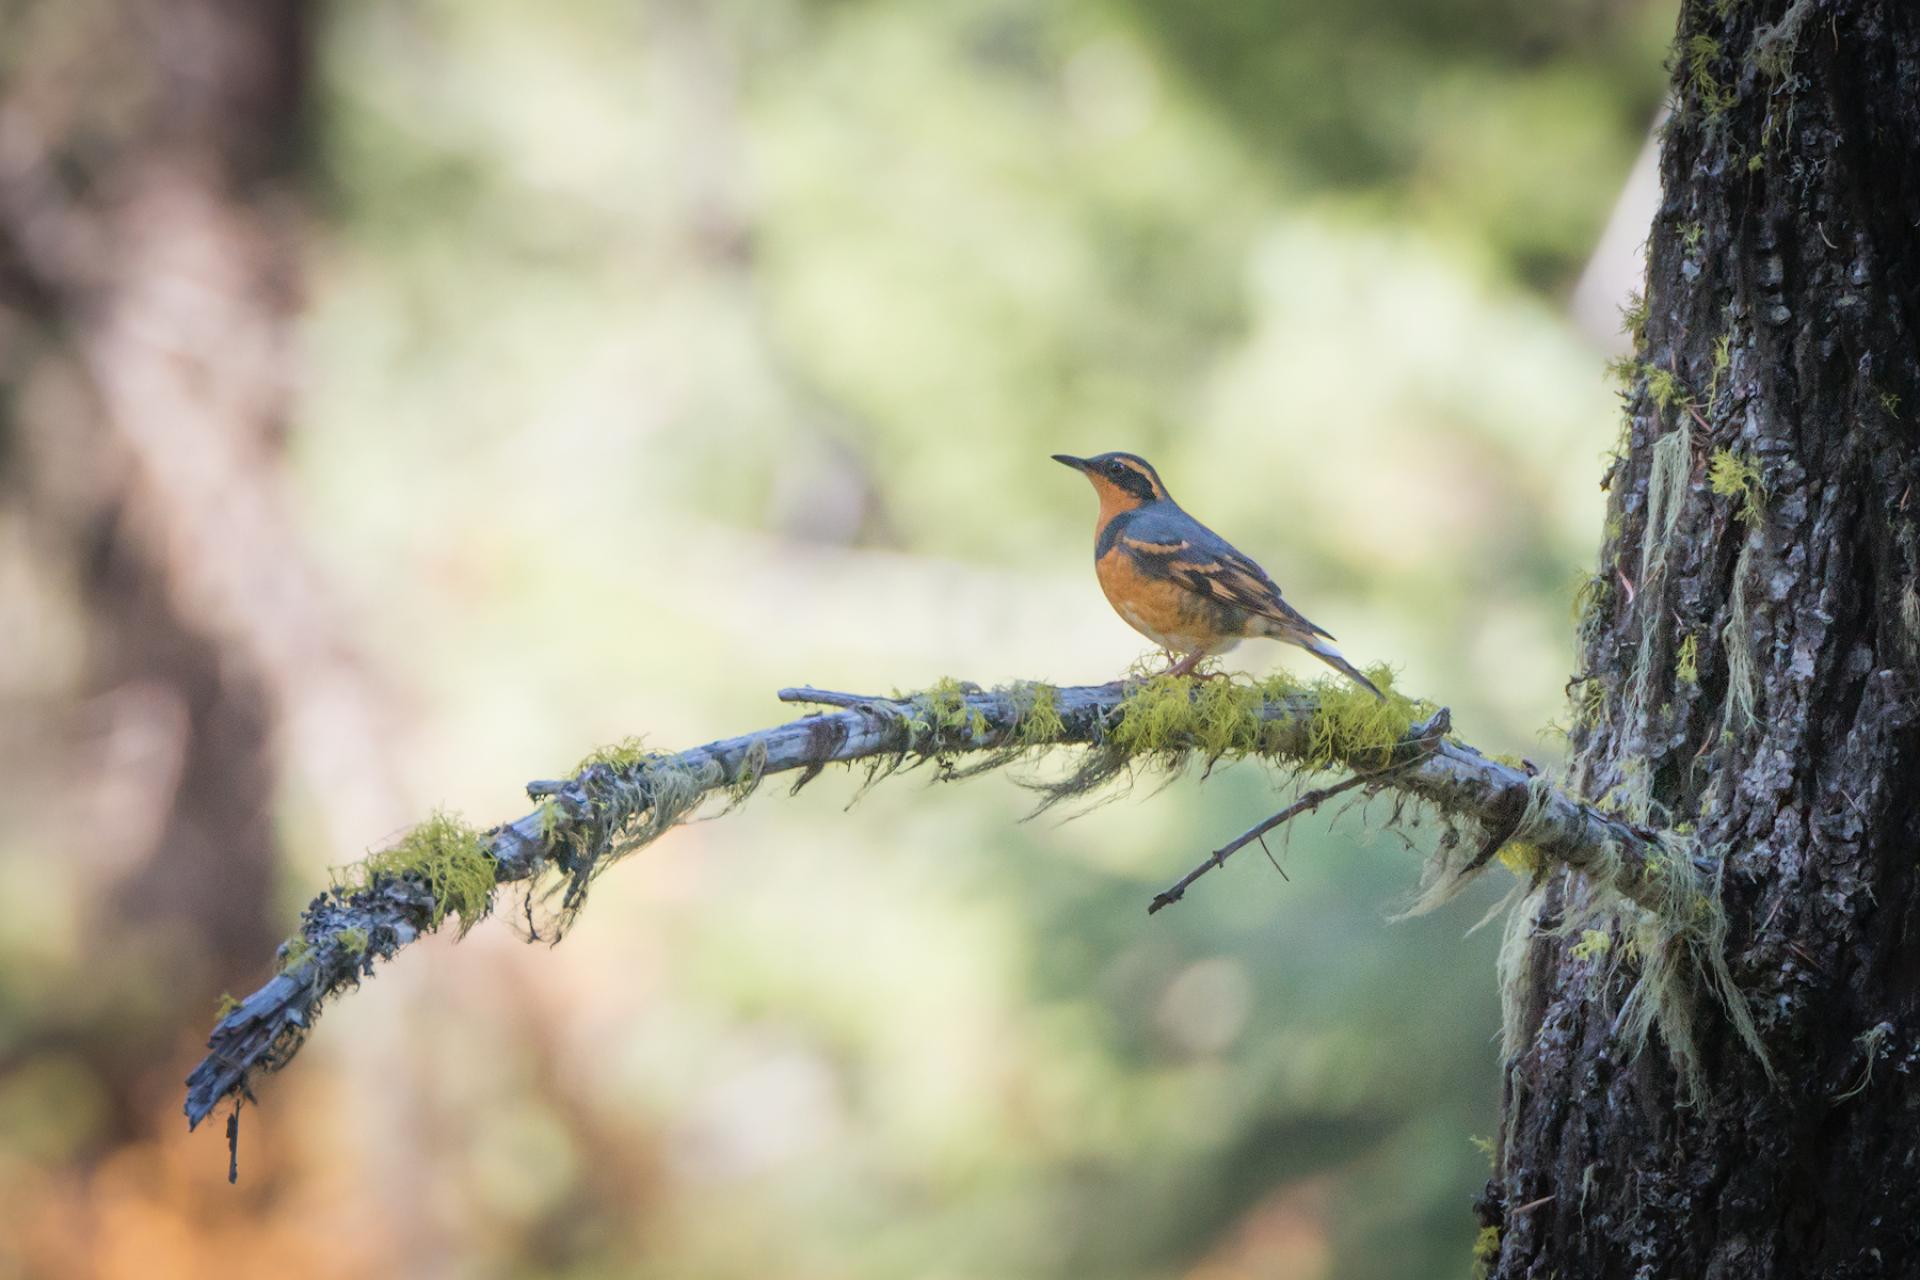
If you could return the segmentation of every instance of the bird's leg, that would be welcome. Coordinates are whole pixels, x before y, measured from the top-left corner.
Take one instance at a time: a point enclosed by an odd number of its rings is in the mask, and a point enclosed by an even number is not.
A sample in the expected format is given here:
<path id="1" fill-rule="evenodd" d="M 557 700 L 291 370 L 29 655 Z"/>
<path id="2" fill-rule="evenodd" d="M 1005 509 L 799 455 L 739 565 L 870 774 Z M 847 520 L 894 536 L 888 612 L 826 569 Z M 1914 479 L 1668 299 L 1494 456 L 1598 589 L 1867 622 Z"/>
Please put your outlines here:
<path id="1" fill-rule="evenodd" d="M 1206 650 L 1202 649 L 1190 653 L 1171 666 L 1165 674 L 1171 676 L 1180 676 L 1192 674 L 1195 666 L 1207 656 Z"/>

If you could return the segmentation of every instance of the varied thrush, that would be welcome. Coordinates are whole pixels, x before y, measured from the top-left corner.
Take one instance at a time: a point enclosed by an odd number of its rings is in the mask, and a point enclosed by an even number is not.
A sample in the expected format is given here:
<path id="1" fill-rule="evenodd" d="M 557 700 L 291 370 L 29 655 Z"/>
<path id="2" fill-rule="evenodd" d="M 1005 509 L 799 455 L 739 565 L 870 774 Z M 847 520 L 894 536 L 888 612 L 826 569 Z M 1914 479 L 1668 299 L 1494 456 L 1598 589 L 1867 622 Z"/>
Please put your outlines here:
<path id="1" fill-rule="evenodd" d="M 1086 459 L 1057 453 L 1054 459 L 1087 475 L 1100 499 L 1094 561 L 1099 582 L 1111 604 L 1124 620 L 1173 655 L 1182 655 L 1167 674 L 1188 675 L 1202 659 L 1227 651 L 1246 638 L 1267 637 L 1300 646 L 1380 697 L 1380 691 L 1329 642 L 1333 638 L 1283 600 L 1281 590 L 1260 566 L 1181 508 L 1173 499 L 1150 464 L 1132 453 L 1110 452 Z"/>

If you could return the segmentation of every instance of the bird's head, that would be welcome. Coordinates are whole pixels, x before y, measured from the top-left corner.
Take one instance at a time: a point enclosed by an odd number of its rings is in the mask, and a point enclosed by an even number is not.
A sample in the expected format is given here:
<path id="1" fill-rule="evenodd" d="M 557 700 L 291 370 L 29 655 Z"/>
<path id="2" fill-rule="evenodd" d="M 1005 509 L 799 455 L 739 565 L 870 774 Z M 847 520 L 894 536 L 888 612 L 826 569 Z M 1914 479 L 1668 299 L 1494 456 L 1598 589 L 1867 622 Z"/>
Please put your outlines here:
<path id="1" fill-rule="evenodd" d="M 1087 458 L 1062 454 L 1052 455 L 1054 460 L 1080 471 L 1087 476 L 1100 498 L 1103 517 L 1118 511 L 1129 510 L 1154 501 L 1168 500 L 1170 495 L 1151 465 L 1137 455 L 1121 452 L 1110 452 Z"/>

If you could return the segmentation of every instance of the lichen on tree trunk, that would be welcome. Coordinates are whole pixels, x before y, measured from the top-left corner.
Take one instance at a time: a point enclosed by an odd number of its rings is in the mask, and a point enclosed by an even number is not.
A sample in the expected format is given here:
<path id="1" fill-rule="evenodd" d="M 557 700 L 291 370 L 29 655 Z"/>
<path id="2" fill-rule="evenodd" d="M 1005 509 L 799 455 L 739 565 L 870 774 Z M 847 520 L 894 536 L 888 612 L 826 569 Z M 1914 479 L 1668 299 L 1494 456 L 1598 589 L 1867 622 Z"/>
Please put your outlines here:
<path id="1" fill-rule="evenodd" d="M 1920 944 L 1912 925 L 1920 894 L 1920 527 L 1920 43 L 1920 7 L 1903 0 L 1688 0 L 1680 13 L 1660 209 L 1651 232 L 1645 307 L 1629 308 L 1637 353 L 1625 367 L 1626 438 L 1603 482 L 1611 494 L 1603 547 L 1582 622 L 1571 781 L 1576 791 L 1682 832 L 1724 857 L 1729 963 L 1761 1033 L 1776 1080 L 1704 1001 L 1697 1019 L 1706 1088 L 1692 1099 L 1662 1053 L 1632 1054 L 1622 1034 L 1635 957 L 1560 926 L 1591 906 L 1577 876 L 1549 877 L 1516 920 L 1503 1131 L 1482 1212 L 1491 1274 L 1504 1277 L 1871 1276 L 1920 1273 L 1920 1096 L 1909 1086 L 1920 1059 Z"/>

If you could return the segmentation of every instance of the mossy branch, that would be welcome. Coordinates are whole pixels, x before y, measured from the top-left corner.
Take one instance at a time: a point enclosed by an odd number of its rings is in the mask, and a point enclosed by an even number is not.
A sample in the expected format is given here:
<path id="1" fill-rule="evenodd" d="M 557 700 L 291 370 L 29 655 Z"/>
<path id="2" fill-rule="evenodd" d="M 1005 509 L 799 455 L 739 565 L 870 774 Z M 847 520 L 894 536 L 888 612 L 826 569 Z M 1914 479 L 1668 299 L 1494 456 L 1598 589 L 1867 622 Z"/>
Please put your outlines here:
<path id="1" fill-rule="evenodd" d="M 1136 768 L 1257 757 L 1300 776 L 1334 769 L 1370 774 L 1364 786 L 1424 802 L 1452 822 L 1473 824 L 1486 835 L 1480 856 L 1442 870 L 1445 892 L 1481 869 L 1496 846 L 1505 864 L 1537 880 L 1551 866 L 1577 868 L 1663 920 L 1719 911 L 1697 887 L 1677 903 L 1675 885 L 1709 885 L 1708 868 L 1658 834 L 1566 795 L 1541 778 L 1445 735 L 1445 713 L 1394 690 L 1387 668 L 1367 673 L 1387 692 L 1383 701 L 1340 679 L 1304 685 L 1280 676 L 1261 682 L 1160 677 L 1076 688 L 1024 683 L 991 690 L 947 680 L 921 694 L 871 697 L 806 688 L 782 690 L 781 700 L 825 706 L 830 710 L 677 753 L 653 753 L 633 741 L 589 755 L 566 779 L 529 784 L 534 811 L 483 833 L 438 814 L 393 846 L 344 871 L 306 909 L 272 979 L 222 1014 L 209 1039 L 209 1053 L 187 1078 L 186 1115 L 195 1126 L 225 1098 L 250 1099 L 249 1083 L 292 1059 L 325 1001 L 371 975 L 376 964 L 457 915 L 462 933 L 492 909 L 501 885 L 528 885 L 528 928 L 537 894 L 556 895 L 562 924 L 582 906 L 593 878 L 606 865 L 665 833 L 715 793 L 738 803 L 768 774 L 797 773 L 796 792 L 830 764 L 863 762 L 871 782 L 903 768 L 931 763 L 944 779 L 970 776 L 1056 746 L 1084 747 L 1078 766 L 1064 780 L 1043 786 L 1047 803 L 1089 793 Z"/>

